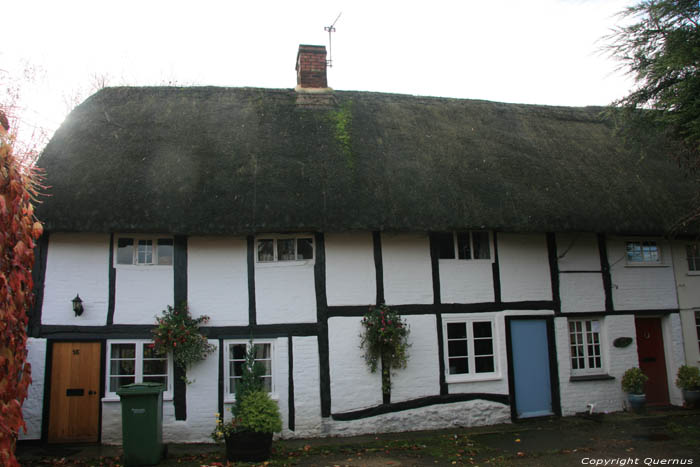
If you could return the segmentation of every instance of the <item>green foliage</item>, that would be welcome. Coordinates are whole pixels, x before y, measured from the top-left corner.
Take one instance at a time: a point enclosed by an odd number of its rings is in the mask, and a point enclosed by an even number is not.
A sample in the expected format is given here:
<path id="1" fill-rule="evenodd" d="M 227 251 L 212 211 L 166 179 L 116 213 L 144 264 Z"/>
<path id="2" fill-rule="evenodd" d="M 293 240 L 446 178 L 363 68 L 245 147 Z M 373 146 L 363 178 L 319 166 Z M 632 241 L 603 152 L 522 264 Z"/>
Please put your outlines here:
<path id="1" fill-rule="evenodd" d="M 632 394 L 644 394 L 644 386 L 648 378 L 639 367 L 633 367 L 625 371 L 621 381 L 621 385 L 624 392 Z"/>
<path id="2" fill-rule="evenodd" d="M 236 382 L 235 394 L 236 400 L 235 404 L 232 408 L 232 412 L 236 417 L 240 412 L 242 403 L 249 394 L 260 391 L 264 391 L 264 382 L 262 378 L 265 372 L 265 368 L 263 364 L 255 360 L 256 347 L 251 339 L 249 343 L 241 373 L 241 378 Z"/>
<path id="3" fill-rule="evenodd" d="M 156 317 L 156 326 L 152 331 L 156 352 L 161 353 L 166 353 L 172 350 L 175 363 L 185 369 L 197 362 L 203 360 L 217 348 L 208 342 L 207 338 L 200 333 L 198 328 L 200 324 L 208 322 L 209 317 L 205 315 L 195 319 L 191 317 L 186 303 L 175 307 L 168 306 L 162 313 L 162 317 Z"/>
<path id="4" fill-rule="evenodd" d="M 405 368 L 407 364 L 408 337 L 410 329 L 397 312 L 392 310 L 385 305 L 377 307 L 371 307 L 367 313 L 363 316 L 362 323 L 364 330 L 361 336 L 361 347 L 364 351 L 364 358 L 372 372 L 376 372 L 380 362 L 382 367 L 382 389 L 384 394 L 388 394 L 391 386 L 390 379 L 390 373 L 392 369 Z"/>
<path id="5" fill-rule="evenodd" d="M 342 151 L 346 158 L 346 164 L 351 170 L 354 166 L 354 161 L 352 149 L 350 131 L 352 123 L 351 101 L 343 104 L 339 110 L 331 112 L 331 119 L 334 126 L 334 135 Z"/>
<path id="6" fill-rule="evenodd" d="M 682 365 L 678 370 L 677 377 L 675 383 L 679 389 L 689 391 L 700 390 L 700 370 L 698 367 L 686 365 Z"/>
<path id="7" fill-rule="evenodd" d="M 637 123 L 658 123 L 673 137 L 683 143 L 683 150 L 674 154 L 685 167 L 693 171 L 700 167 L 700 3 L 696 0 L 643 0 L 620 13 L 621 18 L 632 22 L 614 29 L 611 34 L 605 37 L 608 43 L 606 50 L 622 63 L 621 67 L 634 76 L 638 87 L 628 95 L 615 103 L 626 111 L 626 115 L 635 119 Z M 653 109 L 659 112 L 633 112 L 638 109 Z"/>
<path id="8" fill-rule="evenodd" d="M 266 391 L 262 390 L 249 392 L 241 402 L 237 414 L 238 422 L 241 428 L 251 431 L 267 433 L 279 432 L 282 428 L 281 419 L 277 403 L 270 398 Z"/>

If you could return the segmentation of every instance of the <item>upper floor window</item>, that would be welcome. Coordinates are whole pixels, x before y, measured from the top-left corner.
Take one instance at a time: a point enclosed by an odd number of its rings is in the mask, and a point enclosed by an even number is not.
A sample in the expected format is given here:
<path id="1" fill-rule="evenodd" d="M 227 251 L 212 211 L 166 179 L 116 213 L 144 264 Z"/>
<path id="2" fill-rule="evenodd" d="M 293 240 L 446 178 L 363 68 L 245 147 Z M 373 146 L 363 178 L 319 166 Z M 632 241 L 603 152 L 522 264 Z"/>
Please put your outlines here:
<path id="1" fill-rule="evenodd" d="M 700 348 L 700 311 L 695 311 L 696 332 L 697 334 L 698 342 L 699 350 Z"/>
<path id="2" fill-rule="evenodd" d="M 603 363 L 601 350 L 600 323 L 598 320 L 592 320 L 569 320 L 570 351 L 571 355 L 571 366 L 572 374 L 590 374 L 601 373 L 603 370 Z"/>
<path id="3" fill-rule="evenodd" d="M 294 261 L 309 260 L 313 259 L 314 252 L 313 243 L 313 238 L 309 236 L 288 237 L 284 236 L 275 238 L 257 238 L 257 262 L 271 262 Z"/>
<path id="4" fill-rule="evenodd" d="M 117 240 L 117 264 L 130 265 L 173 265 L 173 238 L 143 237 L 119 237 Z"/>
<path id="5" fill-rule="evenodd" d="M 225 378 L 226 384 L 225 394 L 227 399 L 231 400 L 235 398 L 236 387 L 242 375 L 242 370 L 245 363 L 246 355 L 250 347 L 250 342 L 240 341 L 226 341 L 225 346 L 226 352 Z M 264 369 L 262 376 L 263 383 L 266 391 L 271 393 L 274 392 L 273 368 L 273 345 L 271 341 L 256 341 L 253 344 L 255 356 L 255 361 L 260 363 Z"/>
<path id="6" fill-rule="evenodd" d="M 454 316 L 445 319 L 443 332 L 445 341 L 445 354 L 447 378 L 447 382 L 455 382 L 485 379 L 492 379 L 499 376 L 497 361 L 497 347 L 495 322 L 492 317 L 479 316 L 470 318 Z"/>
<path id="7" fill-rule="evenodd" d="M 437 245 L 439 259 L 455 259 L 455 258 L 468 260 L 473 259 L 490 259 L 490 245 L 489 232 L 485 231 L 467 231 L 465 232 L 442 232 L 434 234 Z"/>
<path id="8" fill-rule="evenodd" d="M 165 397 L 171 396 L 172 367 L 168 355 L 157 353 L 152 342 L 143 340 L 137 341 L 115 340 L 108 342 L 107 359 L 108 363 L 107 380 L 107 393 L 115 396 L 118 389 L 126 384 L 149 382 L 159 383 L 165 385 Z"/>
<path id="9" fill-rule="evenodd" d="M 646 240 L 642 241 L 626 241 L 626 256 L 628 264 L 638 265 L 649 264 L 659 264 L 661 260 L 660 249 L 656 241 L 650 240 Z"/>
<path id="10" fill-rule="evenodd" d="M 688 266 L 688 270 L 695 272 L 700 272 L 700 244 L 692 244 L 686 245 L 686 250 Z"/>

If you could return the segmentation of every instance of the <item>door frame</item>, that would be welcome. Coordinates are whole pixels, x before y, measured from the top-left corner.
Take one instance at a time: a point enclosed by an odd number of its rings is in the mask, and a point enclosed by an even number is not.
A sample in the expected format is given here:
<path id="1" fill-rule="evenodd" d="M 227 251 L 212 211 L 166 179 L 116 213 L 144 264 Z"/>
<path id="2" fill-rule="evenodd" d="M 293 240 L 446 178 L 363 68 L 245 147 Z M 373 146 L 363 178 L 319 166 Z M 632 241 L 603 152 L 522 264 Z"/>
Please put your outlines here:
<path id="1" fill-rule="evenodd" d="M 511 415 L 511 420 L 514 422 L 551 417 L 552 416 L 536 417 L 530 417 L 522 419 L 518 418 L 515 393 L 515 388 L 512 346 L 510 325 L 512 321 L 521 320 L 541 320 L 545 321 L 548 343 L 549 364 L 550 376 L 550 386 L 552 405 L 552 410 L 555 417 L 561 417 L 561 405 L 556 346 L 554 327 L 554 315 L 513 315 L 505 317 L 506 339 L 506 345 L 508 368 L 508 385 Z"/>
<path id="2" fill-rule="evenodd" d="M 105 396 L 105 370 L 106 340 L 102 339 L 81 337 L 71 338 L 47 339 L 47 344 L 46 359 L 44 371 L 44 390 L 42 410 L 41 441 L 44 444 L 48 444 L 51 391 L 52 387 L 51 381 L 52 377 L 53 353 L 53 344 L 71 342 L 100 343 L 100 379 L 97 434 L 97 444 L 101 443 L 103 407 L 102 400 Z"/>
<path id="3" fill-rule="evenodd" d="M 663 354 L 663 360 L 666 399 L 664 402 L 658 403 L 651 403 L 652 406 L 663 407 L 672 405 L 671 400 L 671 396 L 672 390 L 671 383 L 674 377 L 668 370 L 673 362 L 669 360 L 669 353 L 666 345 L 667 341 L 666 337 L 664 334 L 664 315 L 656 315 L 634 314 L 635 332 L 635 341 L 638 360 L 638 365 L 641 369 L 642 363 L 639 354 L 639 349 L 640 345 L 637 336 L 637 324 L 638 320 L 643 319 L 657 320 L 659 327 L 660 347 Z M 648 401 L 646 405 L 650 405 Z"/>

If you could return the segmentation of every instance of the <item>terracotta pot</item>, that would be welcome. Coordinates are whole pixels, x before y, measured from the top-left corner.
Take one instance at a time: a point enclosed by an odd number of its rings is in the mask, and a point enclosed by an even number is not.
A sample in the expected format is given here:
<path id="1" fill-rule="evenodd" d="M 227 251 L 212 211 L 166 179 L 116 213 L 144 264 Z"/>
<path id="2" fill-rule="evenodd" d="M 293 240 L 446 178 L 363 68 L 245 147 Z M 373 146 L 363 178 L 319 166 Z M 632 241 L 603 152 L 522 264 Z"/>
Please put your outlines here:
<path id="1" fill-rule="evenodd" d="M 225 437 L 227 461 L 249 461 L 257 462 L 266 460 L 270 457 L 273 433 L 261 433 L 249 431 L 244 431 L 231 434 Z"/>

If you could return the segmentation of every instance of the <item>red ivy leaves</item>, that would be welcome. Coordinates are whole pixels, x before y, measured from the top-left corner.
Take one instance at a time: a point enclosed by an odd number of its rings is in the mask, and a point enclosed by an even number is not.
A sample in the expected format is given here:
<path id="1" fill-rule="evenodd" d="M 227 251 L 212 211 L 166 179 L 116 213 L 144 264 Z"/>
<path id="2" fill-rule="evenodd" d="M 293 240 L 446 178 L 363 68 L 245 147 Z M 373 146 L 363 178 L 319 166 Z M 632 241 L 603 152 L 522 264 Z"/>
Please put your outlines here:
<path id="1" fill-rule="evenodd" d="M 38 175 L 35 169 L 21 167 L 12 153 L 12 138 L 0 127 L 0 465 L 19 466 L 14 454 L 16 440 L 20 429 L 26 429 L 21 410 L 31 379 L 31 366 L 27 363 L 26 332 L 28 321 L 27 311 L 31 304 L 33 283 L 31 273 L 34 260 L 34 242 L 43 233 L 43 226 L 35 219 L 32 203 L 37 197 L 39 188 Z"/>

